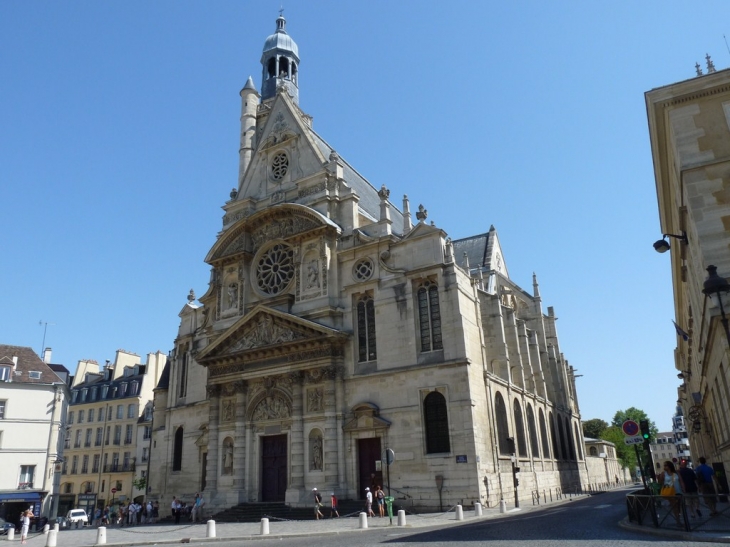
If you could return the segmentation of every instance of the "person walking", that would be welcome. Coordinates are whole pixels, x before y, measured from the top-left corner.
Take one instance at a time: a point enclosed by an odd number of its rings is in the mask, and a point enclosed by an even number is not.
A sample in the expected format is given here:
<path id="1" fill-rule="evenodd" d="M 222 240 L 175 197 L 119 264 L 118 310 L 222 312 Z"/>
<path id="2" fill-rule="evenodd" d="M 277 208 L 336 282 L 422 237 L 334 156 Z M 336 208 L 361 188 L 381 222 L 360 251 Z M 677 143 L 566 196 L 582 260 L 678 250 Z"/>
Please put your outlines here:
<path id="1" fill-rule="evenodd" d="M 716 508 L 716 492 L 713 479 L 715 474 L 713 468 L 706 464 L 706 457 L 700 457 L 699 460 L 700 464 L 695 468 L 695 472 L 699 491 L 702 496 L 704 502 L 708 507 L 710 511 L 710 516 L 714 516 L 718 515 Z"/>
<path id="2" fill-rule="evenodd" d="M 692 517 L 701 517 L 702 515 L 699 509 L 699 505 L 698 488 L 694 471 L 687 467 L 687 461 L 683 459 L 680 463 L 679 474 L 684 486 L 684 493 L 686 502 L 689 512 Z"/>
<path id="3" fill-rule="evenodd" d="M 197 522 L 200 517 L 202 520 L 202 514 L 203 508 L 205 504 L 205 501 L 202 494 L 196 492 L 196 494 L 191 513 L 193 522 Z"/>
<path id="4" fill-rule="evenodd" d="M 27 544 L 27 537 L 30 525 L 30 520 L 33 515 L 32 511 L 29 509 L 22 513 L 21 518 L 21 544 Z"/>
<path id="5" fill-rule="evenodd" d="M 174 495 L 172 500 L 171 505 L 172 516 L 174 517 L 174 521 L 176 525 L 180 523 L 181 504 Z"/>
<path id="6" fill-rule="evenodd" d="M 323 517 L 325 516 L 321 513 L 320 508 L 322 505 L 322 498 L 316 487 L 312 489 L 314 501 L 314 509 L 315 519 L 325 518 Z"/>
<path id="7" fill-rule="evenodd" d="M 366 506 L 367 516 L 370 517 L 375 517 L 374 513 L 372 509 L 373 497 L 372 493 L 369 487 L 365 487 L 366 497 Z"/>
<path id="8" fill-rule="evenodd" d="M 377 485 L 376 490 L 376 498 L 379 511 L 379 517 L 385 517 L 385 495 L 380 485 Z"/>
<path id="9" fill-rule="evenodd" d="M 332 492 L 331 495 L 331 507 L 330 518 L 333 518 L 333 513 L 338 519 L 340 516 L 337 507 L 338 500 L 334 492 Z"/>
<path id="10" fill-rule="evenodd" d="M 663 465 L 663 472 L 657 476 L 657 481 L 662 485 L 661 492 L 661 496 L 665 497 L 669 503 L 671 511 L 673 515 L 677 525 L 681 525 L 679 512 L 680 504 L 680 497 L 684 491 L 681 478 L 677 472 L 674 464 L 670 461 L 665 461 Z"/>

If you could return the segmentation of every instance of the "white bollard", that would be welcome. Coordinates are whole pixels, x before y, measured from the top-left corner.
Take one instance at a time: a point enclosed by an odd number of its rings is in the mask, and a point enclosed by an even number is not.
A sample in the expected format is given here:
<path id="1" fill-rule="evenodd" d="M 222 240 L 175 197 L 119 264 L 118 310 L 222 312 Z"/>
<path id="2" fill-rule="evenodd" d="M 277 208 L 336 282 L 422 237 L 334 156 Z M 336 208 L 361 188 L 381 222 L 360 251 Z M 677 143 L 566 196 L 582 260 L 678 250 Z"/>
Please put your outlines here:
<path id="1" fill-rule="evenodd" d="M 367 515 L 366 513 L 362 512 L 359 515 L 359 528 L 362 529 L 366 529 L 368 528 Z"/>
<path id="2" fill-rule="evenodd" d="M 50 528 L 50 526 L 49 524 L 45 524 L 43 527 L 43 531 L 42 532 L 44 535 L 48 533 Z"/>
<path id="3" fill-rule="evenodd" d="M 506 513 L 507 511 L 507 506 L 506 501 L 502 499 L 501 501 L 500 499 L 500 513 Z"/>
<path id="4" fill-rule="evenodd" d="M 57 532 L 59 531 L 59 524 L 60 523 L 56 522 L 53 529 Z"/>
<path id="5" fill-rule="evenodd" d="M 460 521 L 464 520 L 463 509 L 464 508 L 460 505 L 456 505 L 456 509 L 455 513 L 456 515 L 456 520 Z"/>
<path id="6" fill-rule="evenodd" d="M 50 531 L 47 536 L 46 545 L 46 547 L 56 547 L 57 543 L 57 532 L 53 531 Z"/>
<path id="7" fill-rule="evenodd" d="M 9 541 L 13 541 L 14 539 L 15 532 L 15 528 L 10 528 L 8 531 L 7 536 L 7 540 Z"/>
<path id="8" fill-rule="evenodd" d="M 102 526 L 100 526 L 97 530 L 97 536 L 96 545 L 103 545 L 107 543 L 106 531 L 107 531 L 106 527 Z"/>
<path id="9" fill-rule="evenodd" d="M 269 535 L 269 519 L 267 518 L 262 518 L 261 520 L 260 531 L 261 535 Z"/>
<path id="10" fill-rule="evenodd" d="M 406 515 L 405 510 L 400 509 L 402 510 L 398 510 L 397 519 L 397 526 L 406 526 Z"/>
<path id="11" fill-rule="evenodd" d="M 216 533 L 215 522 L 214 520 L 208 520 L 207 522 L 206 537 L 208 538 L 212 538 L 216 537 Z"/>
<path id="12" fill-rule="evenodd" d="M 482 516 L 482 507 L 481 503 L 477 502 L 476 502 L 474 506 L 475 513 L 475 517 L 479 517 Z"/>

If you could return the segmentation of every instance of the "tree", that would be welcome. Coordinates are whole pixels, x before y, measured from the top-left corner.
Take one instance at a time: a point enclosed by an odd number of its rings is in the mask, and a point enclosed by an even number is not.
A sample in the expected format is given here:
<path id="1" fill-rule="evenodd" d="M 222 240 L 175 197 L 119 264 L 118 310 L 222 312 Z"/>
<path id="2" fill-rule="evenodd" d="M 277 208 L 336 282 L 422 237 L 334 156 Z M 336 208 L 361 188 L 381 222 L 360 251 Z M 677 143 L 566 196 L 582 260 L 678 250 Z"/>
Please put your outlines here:
<path id="1" fill-rule="evenodd" d="M 599 439 L 601 434 L 605 429 L 609 427 L 609 424 L 605 421 L 601 419 L 590 419 L 582 422 L 582 426 L 584 437 Z"/>
<path id="2" fill-rule="evenodd" d="M 602 432 L 600 438 L 614 444 L 616 449 L 617 457 L 623 467 L 628 468 L 633 476 L 637 461 L 634 447 L 626 445 L 624 441 L 625 435 L 621 429 L 622 428 L 612 425 Z"/>
<path id="3" fill-rule="evenodd" d="M 144 475 L 132 481 L 132 485 L 138 490 L 146 490 L 147 483 L 147 479 Z"/>

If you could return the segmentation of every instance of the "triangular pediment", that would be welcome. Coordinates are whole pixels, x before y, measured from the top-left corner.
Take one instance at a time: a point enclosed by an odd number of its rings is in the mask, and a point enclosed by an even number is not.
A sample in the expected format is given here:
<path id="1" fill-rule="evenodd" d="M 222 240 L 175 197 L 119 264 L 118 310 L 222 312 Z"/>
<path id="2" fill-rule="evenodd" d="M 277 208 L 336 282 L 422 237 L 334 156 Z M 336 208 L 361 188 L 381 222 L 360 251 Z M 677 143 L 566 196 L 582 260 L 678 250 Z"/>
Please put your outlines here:
<path id="1" fill-rule="evenodd" d="M 403 238 L 403 240 L 412 239 L 425 236 L 437 234 L 443 237 L 446 237 L 446 233 L 438 227 L 427 224 L 424 222 L 418 222 Z"/>
<path id="2" fill-rule="evenodd" d="M 229 328 L 195 358 L 200 364 L 205 365 L 222 360 L 228 360 L 233 357 L 238 358 L 253 354 L 264 355 L 269 352 L 281 353 L 287 349 L 294 349 L 302 344 L 311 345 L 318 342 L 325 343 L 336 341 L 344 341 L 348 336 L 347 334 L 260 304 Z"/>
<path id="3" fill-rule="evenodd" d="M 328 161 L 316 145 L 311 130 L 302 113 L 292 102 L 286 93 L 279 93 L 272 103 L 266 122 L 256 137 L 256 146 L 249 165 L 240 184 L 237 200 L 251 198 L 261 200 L 293 187 L 296 182 L 324 172 L 324 164 Z"/>

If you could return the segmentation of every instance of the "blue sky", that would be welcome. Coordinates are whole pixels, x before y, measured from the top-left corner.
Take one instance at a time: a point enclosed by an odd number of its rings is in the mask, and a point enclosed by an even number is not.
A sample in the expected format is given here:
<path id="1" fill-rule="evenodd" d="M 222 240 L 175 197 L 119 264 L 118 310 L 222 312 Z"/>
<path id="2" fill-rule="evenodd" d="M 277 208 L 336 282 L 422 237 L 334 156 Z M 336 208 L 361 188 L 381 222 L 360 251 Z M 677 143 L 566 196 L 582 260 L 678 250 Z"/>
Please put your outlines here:
<path id="1" fill-rule="evenodd" d="M 284 5 L 288 31 L 300 47 L 300 106 L 314 117 L 314 128 L 375 186 L 388 185 L 399 206 L 401 194 L 409 194 L 412 211 L 422 202 L 433 221 L 455 239 L 497 228 L 511 277 L 530 291 L 533 271 L 538 274 L 544 305 L 555 307 L 563 354 L 582 376 L 577 380 L 582 417 L 610 420 L 617 409 L 644 408 L 662 431 L 669 429 L 679 383 L 673 366 L 674 334 L 669 256 L 656 254 L 651 246 L 660 233 L 643 92 L 694 76 L 694 64 L 710 52 L 718 70 L 730 65 L 726 41 L 728 5 L 724 2 L 699 2 L 690 11 L 681 2 L 480 2 L 388 1 L 348 2 L 290 1 Z M 78 359 L 112 360 L 118 347 L 143 354 L 171 349 L 188 291 L 204 294 L 210 273 L 203 259 L 221 227 L 222 206 L 237 181 L 240 90 L 250 74 L 260 88 L 260 55 L 265 37 L 274 32 L 280 1 L 51 1 L 7 0 L 0 2 L 0 180 L 3 313 L 0 323 L 0 343 L 30 346 L 40 353 L 46 321 L 46 345 L 53 348 L 53 360 L 74 370 Z"/>

